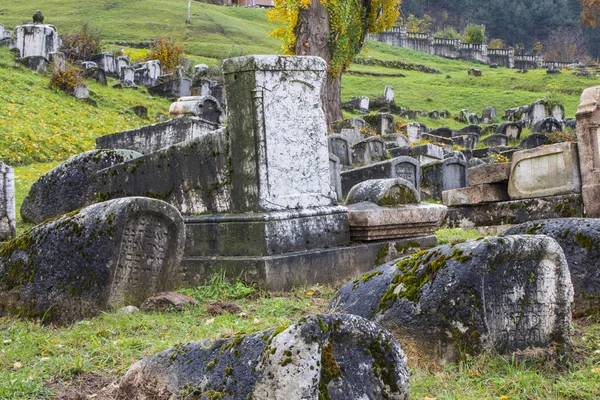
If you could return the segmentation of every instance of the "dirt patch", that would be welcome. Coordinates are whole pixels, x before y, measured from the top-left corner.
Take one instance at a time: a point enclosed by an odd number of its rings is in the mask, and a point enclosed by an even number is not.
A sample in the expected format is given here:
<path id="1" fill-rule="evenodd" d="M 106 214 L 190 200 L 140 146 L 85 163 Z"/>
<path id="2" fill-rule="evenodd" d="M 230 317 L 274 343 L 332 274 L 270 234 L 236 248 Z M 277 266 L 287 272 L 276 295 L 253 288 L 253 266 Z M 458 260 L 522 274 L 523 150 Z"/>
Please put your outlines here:
<path id="1" fill-rule="evenodd" d="M 99 400 L 112 400 L 117 399 L 118 379 L 114 376 L 103 376 L 87 372 L 76 376 L 73 380 L 67 381 L 55 378 L 45 383 L 54 393 L 57 399 L 72 400 L 86 400 L 90 399 Z"/>

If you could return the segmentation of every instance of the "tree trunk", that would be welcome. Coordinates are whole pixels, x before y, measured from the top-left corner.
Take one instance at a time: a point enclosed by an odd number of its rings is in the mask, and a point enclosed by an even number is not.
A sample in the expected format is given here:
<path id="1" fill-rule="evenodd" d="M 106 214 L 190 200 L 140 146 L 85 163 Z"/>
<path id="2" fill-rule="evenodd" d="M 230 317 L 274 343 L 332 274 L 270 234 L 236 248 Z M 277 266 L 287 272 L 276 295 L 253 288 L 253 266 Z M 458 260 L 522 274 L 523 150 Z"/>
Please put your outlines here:
<path id="1" fill-rule="evenodd" d="M 329 24 L 329 15 L 327 9 L 321 4 L 319 0 L 313 0 L 308 8 L 300 10 L 296 30 L 296 44 L 295 51 L 296 55 L 301 55 L 318 56 L 322 58 L 329 64 L 332 57 L 331 50 L 329 46 L 330 29 Z M 323 107 L 327 120 L 328 126 L 333 122 L 342 119 L 341 102 L 341 74 L 335 77 L 328 72 L 325 84 L 321 95 Z"/>

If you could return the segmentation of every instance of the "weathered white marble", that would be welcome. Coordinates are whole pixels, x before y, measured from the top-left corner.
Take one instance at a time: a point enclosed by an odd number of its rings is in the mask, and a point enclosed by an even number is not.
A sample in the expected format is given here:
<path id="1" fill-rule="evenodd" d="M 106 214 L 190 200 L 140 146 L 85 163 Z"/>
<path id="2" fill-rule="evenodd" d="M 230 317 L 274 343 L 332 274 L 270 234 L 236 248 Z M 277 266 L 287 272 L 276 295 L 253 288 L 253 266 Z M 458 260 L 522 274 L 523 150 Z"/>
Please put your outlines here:
<path id="1" fill-rule="evenodd" d="M 28 24 L 15 27 L 15 35 L 16 39 L 14 45 L 20 52 L 20 58 L 39 56 L 44 57 L 46 60 L 50 60 L 50 53 L 57 52 L 60 46 L 60 42 L 56 28 L 52 25 L 36 24 Z"/>
<path id="2" fill-rule="evenodd" d="M 393 102 L 395 97 L 395 93 L 394 88 L 390 86 L 386 86 L 384 92 L 384 97 L 387 102 Z"/>
<path id="3" fill-rule="evenodd" d="M 14 238 L 16 233 L 16 219 L 15 196 L 14 174 L 14 170 L 13 168 L 2 163 L 0 163 L 0 241 L 10 240 Z"/>

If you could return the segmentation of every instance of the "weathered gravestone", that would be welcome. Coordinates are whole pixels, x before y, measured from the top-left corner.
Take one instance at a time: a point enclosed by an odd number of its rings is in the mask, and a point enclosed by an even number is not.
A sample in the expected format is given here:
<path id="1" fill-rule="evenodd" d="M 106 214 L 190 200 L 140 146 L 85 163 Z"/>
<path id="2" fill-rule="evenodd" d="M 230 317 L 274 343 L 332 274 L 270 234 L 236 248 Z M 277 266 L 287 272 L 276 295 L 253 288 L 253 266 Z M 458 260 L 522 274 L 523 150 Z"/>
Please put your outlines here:
<path id="1" fill-rule="evenodd" d="M 28 24 L 15 27 L 14 32 L 15 36 L 14 47 L 19 50 L 19 57 L 23 60 L 33 57 L 41 57 L 47 61 L 50 61 L 50 53 L 57 52 L 59 47 L 59 39 L 57 31 L 53 25 L 35 24 Z"/>
<path id="2" fill-rule="evenodd" d="M 120 70 L 120 80 L 125 87 L 129 87 L 132 88 L 136 87 L 135 78 L 135 70 L 130 66 L 122 66 Z"/>
<path id="3" fill-rule="evenodd" d="M 345 137 L 339 134 L 334 134 L 327 137 L 328 140 L 329 152 L 339 158 L 340 163 L 345 166 L 351 166 L 353 158 L 352 157 L 352 150 L 348 141 Z"/>
<path id="4" fill-rule="evenodd" d="M 512 122 L 506 122 L 497 127 L 496 133 L 507 135 L 510 139 L 515 140 L 519 139 L 522 131 L 522 126 L 520 123 Z"/>
<path id="5" fill-rule="evenodd" d="M 400 147 L 392 149 L 391 148 L 389 152 L 392 157 L 407 156 L 413 157 L 419 161 L 421 165 L 428 163 L 444 159 L 443 158 L 444 153 L 442 148 L 438 146 L 433 144 L 428 143 L 421 145 Z"/>
<path id="6" fill-rule="evenodd" d="M 506 135 L 500 134 L 495 134 L 483 140 L 484 144 L 487 146 L 495 147 L 498 146 L 507 146 L 510 138 Z"/>
<path id="7" fill-rule="evenodd" d="M 115 63 L 116 76 L 121 78 L 121 72 L 123 68 L 127 67 L 131 67 L 131 64 L 127 56 L 120 56 L 116 58 Z"/>
<path id="8" fill-rule="evenodd" d="M 420 188 L 420 165 L 418 161 L 411 157 L 401 156 L 389 160 L 362 167 L 352 169 L 342 172 L 341 176 L 342 182 L 342 192 L 345 197 L 354 186 L 362 182 L 373 179 L 401 178 L 406 180 L 412 184 L 419 192 Z"/>
<path id="9" fill-rule="evenodd" d="M 453 136 L 453 132 L 450 128 L 446 127 L 442 127 L 440 128 L 434 129 L 428 132 L 428 133 L 432 135 L 446 138 L 450 138 Z"/>
<path id="10" fill-rule="evenodd" d="M 394 133 L 394 118 L 391 114 L 379 113 L 374 115 L 367 115 L 363 118 L 375 131 L 379 135 L 384 135 Z"/>
<path id="11" fill-rule="evenodd" d="M 467 186 L 466 175 L 466 162 L 457 158 L 451 158 L 446 160 L 429 163 L 421 166 L 421 193 L 425 198 L 442 199 L 442 192 L 447 190 L 461 188 Z"/>
<path id="12" fill-rule="evenodd" d="M 378 137 L 370 137 L 352 145 L 352 161 L 354 165 L 366 165 L 385 160 L 387 157 L 385 141 Z"/>
<path id="13" fill-rule="evenodd" d="M 577 144 L 570 142 L 565 142 L 534 149 L 515 152 L 513 156 L 511 171 L 508 190 L 511 199 L 519 199 L 581 193 L 581 180 L 577 148 Z"/>
<path id="14" fill-rule="evenodd" d="M 417 204 L 421 201 L 419 194 L 413 185 L 409 181 L 399 178 L 394 179 L 372 179 L 355 185 L 350 191 L 347 197 L 345 204 L 350 205 L 362 202 L 369 202 L 381 206 L 399 205 L 408 204 Z"/>
<path id="15" fill-rule="evenodd" d="M 494 122 L 497 120 L 495 107 L 491 106 L 489 107 L 485 107 L 482 112 L 482 116 L 481 121 L 484 124 L 489 124 Z"/>
<path id="16" fill-rule="evenodd" d="M 573 297 L 573 290 L 565 257 L 558 243 L 547 236 L 506 236 L 472 240 L 458 244 L 449 244 L 391 262 L 344 285 L 330 303 L 330 308 L 369 318 L 392 331 L 404 347 L 416 350 L 423 356 L 442 361 L 452 361 L 457 359 L 461 351 L 473 355 L 486 350 L 505 353 L 532 348 L 551 348 L 554 344 L 559 351 L 566 351 L 571 343 L 571 304 Z"/>
<path id="17" fill-rule="evenodd" d="M 540 133 L 551 133 L 557 131 L 562 131 L 562 125 L 559 121 L 554 118 L 550 117 L 551 118 L 546 118 L 540 121 L 536 122 L 533 128 L 533 132 Z"/>
<path id="18" fill-rule="evenodd" d="M 189 97 L 182 97 L 170 105 L 169 113 L 171 118 L 192 117 L 198 117 L 215 124 L 223 124 L 225 117 L 224 112 L 218 101 L 213 96 L 193 96 Z"/>
<path id="19" fill-rule="evenodd" d="M 453 136 L 452 138 L 452 142 L 454 146 L 462 147 L 469 150 L 474 149 L 477 145 L 479 141 L 479 135 L 475 134 L 461 134 L 463 135 Z"/>
<path id="20" fill-rule="evenodd" d="M 394 102 L 395 92 L 394 93 L 394 88 L 390 86 L 386 86 L 384 90 L 384 99 L 388 102 Z"/>
<path id="21" fill-rule="evenodd" d="M 364 138 L 360 130 L 361 129 L 354 128 L 350 129 L 341 129 L 340 134 L 340 135 L 348 141 L 349 145 L 352 145 L 358 142 L 363 140 Z"/>
<path id="22" fill-rule="evenodd" d="M 179 284 L 182 274 L 179 265 L 183 255 L 185 236 L 183 220 L 179 212 L 165 202 L 146 198 L 127 198 L 96 204 L 45 222 L 2 246 L 0 250 L 0 313 L 33 318 L 43 318 L 44 322 L 67 323 L 92 316 L 104 310 L 129 304 L 138 305 L 155 292 L 172 290 Z"/>
<path id="23" fill-rule="evenodd" d="M 157 84 L 148 88 L 149 94 L 167 98 L 173 100 L 178 98 L 191 96 L 191 88 L 192 82 L 191 78 L 176 75 L 176 74 L 162 75 L 157 83 Z"/>
<path id="24" fill-rule="evenodd" d="M 341 175 L 341 166 L 340 159 L 335 155 L 330 153 L 329 155 L 330 177 L 331 181 L 331 185 L 337 196 L 337 200 L 340 202 L 343 196 L 342 190 Z"/>
<path id="25" fill-rule="evenodd" d="M 599 107 L 600 101 L 600 86 L 596 86 L 585 90 L 582 94 L 580 103 L 578 107 L 576 116 L 577 122 L 577 134 L 580 166 L 582 177 L 582 197 L 586 208 L 587 216 L 595 218 L 600 218 L 600 111 Z"/>
<path id="26" fill-rule="evenodd" d="M 550 139 L 546 135 L 542 134 L 535 133 L 531 134 L 520 143 L 519 147 L 523 149 L 531 149 L 545 145 L 551 143 Z"/>
<path id="27" fill-rule="evenodd" d="M 116 75 L 117 71 L 116 63 L 114 53 L 110 52 L 104 52 L 93 56 L 88 60 L 94 62 L 109 75 Z"/>
<path id="28" fill-rule="evenodd" d="M 412 122 L 406 125 L 406 127 L 409 143 L 413 143 L 418 142 L 422 140 L 421 135 L 424 131 L 421 124 L 416 122 Z"/>
<path id="29" fill-rule="evenodd" d="M 574 290 L 574 299 L 572 310 L 574 315 L 586 315 L 595 313 L 600 310 L 600 269 L 597 262 L 600 258 L 600 223 L 599 219 L 583 218 L 565 218 L 529 222 L 509 228 L 503 233 L 507 235 L 525 234 L 544 235 L 549 236 L 556 240 L 562 248 L 567 261 Z"/>
<path id="30" fill-rule="evenodd" d="M 25 222 L 40 223 L 49 218 L 69 212 L 96 202 L 98 189 L 96 172 L 100 170 L 141 156 L 141 154 L 133 151 L 125 150 L 93 150 L 74 157 L 49 171 L 33 184 L 28 194 L 23 201 L 21 208 L 21 216 Z"/>
<path id="31" fill-rule="evenodd" d="M 16 219 L 15 196 L 14 169 L 0 162 L 0 242 L 12 239 L 14 238 L 16 231 Z"/>
<path id="32" fill-rule="evenodd" d="M 155 86 L 158 82 L 159 77 L 163 74 L 162 68 L 161 64 L 159 60 L 151 60 L 145 62 L 139 63 L 132 66 L 134 73 L 134 82 L 136 85 L 140 85 L 148 87 Z"/>
<path id="33" fill-rule="evenodd" d="M 388 399 L 409 400 L 409 373 L 406 357 L 394 338 L 386 331 L 360 317 L 344 314 L 311 315 L 285 329 L 273 329 L 221 340 L 214 343 L 198 342 L 182 345 L 145 358 L 133 365 L 124 376 L 119 387 L 119 395 L 131 399 L 145 398 L 149 392 L 158 398 L 182 398 L 192 393 L 207 399 L 216 393 L 223 400 L 254 399 L 286 399 L 290 400 L 317 399 L 343 400 L 350 399 Z"/>

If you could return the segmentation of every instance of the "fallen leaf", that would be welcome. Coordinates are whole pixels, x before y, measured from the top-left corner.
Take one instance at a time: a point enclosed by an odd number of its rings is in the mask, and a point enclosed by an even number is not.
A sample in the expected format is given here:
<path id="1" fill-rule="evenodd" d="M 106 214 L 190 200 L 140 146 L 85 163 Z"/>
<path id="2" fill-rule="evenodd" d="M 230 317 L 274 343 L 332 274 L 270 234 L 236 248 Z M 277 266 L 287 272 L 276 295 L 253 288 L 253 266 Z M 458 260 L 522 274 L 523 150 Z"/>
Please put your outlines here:
<path id="1" fill-rule="evenodd" d="M 256 318 L 254 318 L 254 324 L 259 324 L 260 323 L 260 319 Z"/>
<path id="2" fill-rule="evenodd" d="M 14 363 L 13 366 L 14 369 L 21 369 L 23 367 L 22 363 L 17 361 L 17 362 Z"/>
<path id="3" fill-rule="evenodd" d="M 213 318 L 209 318 L 211 319 L 207 319 L 205 322 L 206 325 L 210 325 L 214 323 L 215 319 Z"/>
<path id="4" fill-rule="evenodd" d="M 592 369 L 592 372 L 595 373 L 600 373 L 600 368 L 596 368 Z"/>

